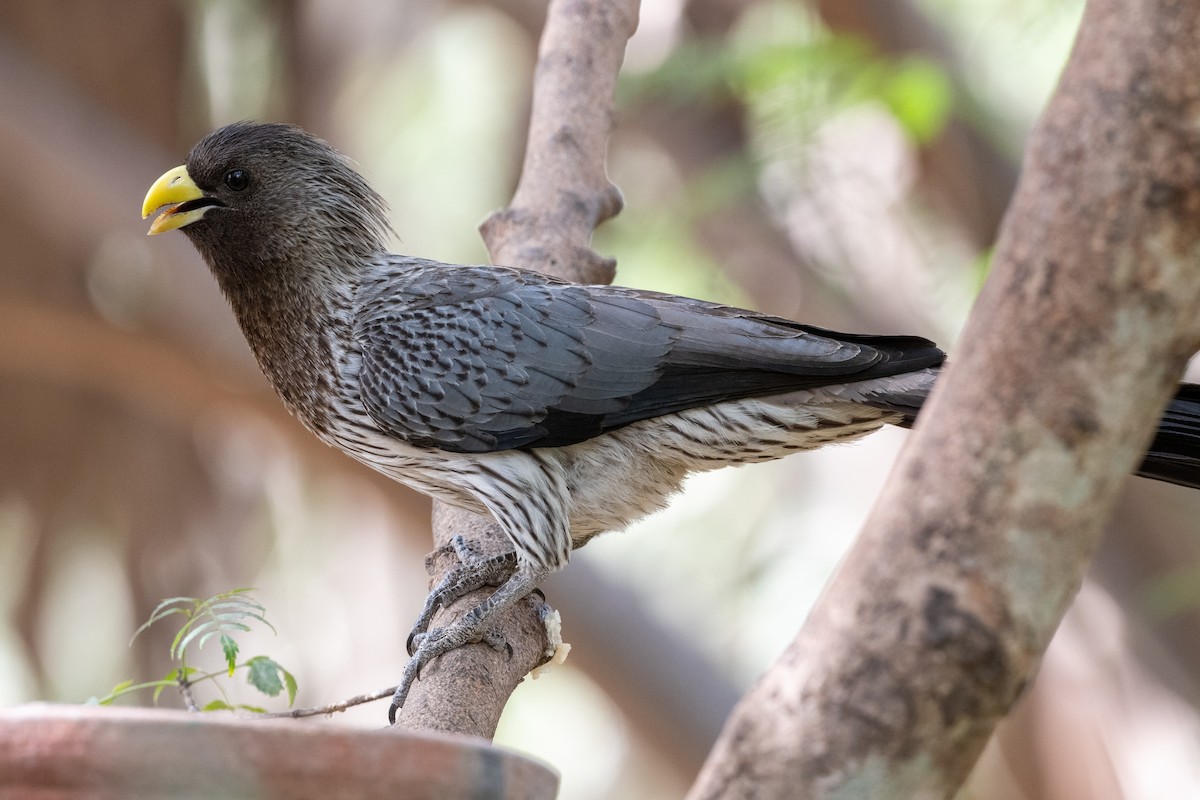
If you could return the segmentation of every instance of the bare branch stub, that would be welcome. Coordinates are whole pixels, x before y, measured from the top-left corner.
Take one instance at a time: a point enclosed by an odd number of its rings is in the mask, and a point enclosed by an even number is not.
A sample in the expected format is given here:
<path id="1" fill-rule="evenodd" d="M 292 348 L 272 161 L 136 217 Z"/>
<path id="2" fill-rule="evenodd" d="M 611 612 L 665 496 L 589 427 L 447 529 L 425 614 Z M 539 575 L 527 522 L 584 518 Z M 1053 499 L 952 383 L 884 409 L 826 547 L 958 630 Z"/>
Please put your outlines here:
<path id="1" fill-rule="evenodd" d="M 533 269 L 578 282 L 606 283 L 612 280 L 615 263 L 596 254 L 588 247 L 594 228 L 621 210 L 621 195 L 606 177 L 605 160 L 614 113 L 613 96 L 626 42 L 637 25 L 637 3 L 630 0 L 561 0 L 552 5 L 540 49 L 535 81 L 529 134 L 522 177 L 510 206 L 491 215 L 480 228 L 494 263 Z"/>
<path id="2" fill-rule="evenodd" d="M 793 644 L 739 705 L 689 797 L 699 798 L 951 797 L 963 783 L 996 724 L 1020 695 L 1079 586 L 1121 482 L 1139 458 L 1189 356 L 1200 344 L 1200 134 L 1191 121 L 1200 116 L 1194 76 L 1200 71 L 1200 7 L 1168 0 L 1091 0 L 1063 80 L 1030 144 L 1024 174 L 1001 233 L 993 273 L 977 304 L 955 357 L 848 559 Z"/>
<path id="3" fill-rule="evenodd" d="M 607 179 L 604 166 L 612 120 L 614 91 L 626 44 L 638 24 L 636 0 L 555 0 L 550 7 L 541 43 L 534 85 L 532 115 L 521 181 L 510 206 L 491 215 L 480 228 L 494 263 L 533 269 L 576 281 L 598 283 L 610 281 L 616 264 L 595 254 L 589 246 L 593 229 L 621 209 L 620 193 Z M 510 659 L 485 645 L 466 646 L 441 656 L 415 684 L 396 722 L 401 727 L 462 733 L 491 738 L 508 697 L 529 670 L 541 662 L 546 644 L 545 631 L 531 604 L 521 603 L 509 611 L 499 625 L 514 653 Z M 506 538 L 487 518 L 434 503 L 434 542 L 441 548 L 459 534 L 489 553 L 509 546 Z M 485 591 L 467 595 L 433 619 L 433 625 L 444 625 L 487 596 Z M 436 557 L 429 562 L 433 583 L 455 566 L 454 559 Z"/>

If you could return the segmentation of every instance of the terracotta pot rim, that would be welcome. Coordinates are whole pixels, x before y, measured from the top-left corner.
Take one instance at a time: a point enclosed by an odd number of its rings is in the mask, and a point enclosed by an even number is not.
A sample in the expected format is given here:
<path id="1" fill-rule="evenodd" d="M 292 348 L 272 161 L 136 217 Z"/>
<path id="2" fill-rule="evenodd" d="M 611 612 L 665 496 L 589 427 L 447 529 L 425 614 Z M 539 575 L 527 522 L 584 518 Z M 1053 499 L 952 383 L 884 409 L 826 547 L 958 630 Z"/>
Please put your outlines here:
<path id="1" fill-rule="evenodd" d="M 552 767 L 530 756 L 495 746 L 480 737 L 390 728 L 368 729 L 284 719 L 261 720 L 161 709 L 35 703 L 0 709 L 0 798 L 53 797 L 119 798 L 133 800 L 233 798 L 237 800 L 330 798 L 368 800 L 398 797 L 435 800 L 466 797 L 552 799 L 560 778 Z"/>
<path id="2" fill-rule="evenodd" d="M 384 726 L 373 728 L 339 725 L 320 725 L 322 717 L 290 718 L 260 718 L 248 712 L 240 714 L 228 712 L 193 712 L 177 709 L 131 706 L 106 706 L 38 701 L 0 708 L 0 721 L 67 720 L 108 722 L 115 723 L 120 721 L 144 725 L 180 725 L 188 727 L 198 725 L 243 729 L 254 728 L 314 732 L 318 735 L 373 735 L 455 743 L 465 747 L 476 747 L 499 751 L 538 761 L 536 757 L 496 745 L 483 737 L 449 732 L 414 730 Z"/>

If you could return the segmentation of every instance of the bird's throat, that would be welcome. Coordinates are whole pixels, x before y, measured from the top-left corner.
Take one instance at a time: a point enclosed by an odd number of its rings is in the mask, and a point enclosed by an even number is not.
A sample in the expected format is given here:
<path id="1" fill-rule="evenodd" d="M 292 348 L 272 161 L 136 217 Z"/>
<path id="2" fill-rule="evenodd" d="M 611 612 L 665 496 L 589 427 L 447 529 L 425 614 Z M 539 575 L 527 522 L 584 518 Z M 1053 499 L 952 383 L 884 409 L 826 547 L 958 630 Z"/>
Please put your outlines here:
<path id="1" fill-rule="evenodd" d="M 262 371 L 291 412 L 319 435 L 327 426 L 330 396 L 329 376 L 338 374 L 335 354 L 349 341 L 349 291 L 321 290 L 286 270 L 276 271 L 274 280 L 258 280 L 226 291 L 239 325 Z"/>

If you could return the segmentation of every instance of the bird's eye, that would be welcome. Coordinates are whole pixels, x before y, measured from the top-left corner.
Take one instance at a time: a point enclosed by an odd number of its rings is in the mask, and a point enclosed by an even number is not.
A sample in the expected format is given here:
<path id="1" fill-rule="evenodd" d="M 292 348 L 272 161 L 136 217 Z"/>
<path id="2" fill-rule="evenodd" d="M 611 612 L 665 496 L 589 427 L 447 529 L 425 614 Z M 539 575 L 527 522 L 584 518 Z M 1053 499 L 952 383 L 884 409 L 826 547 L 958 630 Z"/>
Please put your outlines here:
<path id="1" fill-rule="evenodd" d="M 233 169 L 226 174 L 224 178 L 224 182 L 227 187 L 233 191 L 239 192 L 245 189 L 249 184 L 251 178 L 249 172 L 243 169 Z"/>

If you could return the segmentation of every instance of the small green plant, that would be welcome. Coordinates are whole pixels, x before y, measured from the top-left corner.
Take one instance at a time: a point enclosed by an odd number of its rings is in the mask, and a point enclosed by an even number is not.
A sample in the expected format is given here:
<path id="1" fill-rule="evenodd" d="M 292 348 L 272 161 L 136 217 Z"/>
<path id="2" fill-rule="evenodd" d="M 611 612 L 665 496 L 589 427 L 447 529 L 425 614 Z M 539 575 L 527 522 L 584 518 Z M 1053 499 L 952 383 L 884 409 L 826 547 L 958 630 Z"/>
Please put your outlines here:
<path id="1" fill-rule="evenodd" d="M 232 678 L 238 670 L 245 670 L 250 684 L 268 697 L 277 697 L 286 689 L 289 709 L 293 705 L 298 685 L 293 675 L 271 658 L 260 654 L 239 663 L 239 646 L 234 636 L 250 631 L 254 622 L 275 630 L 265 617 L 265 608 L 250 596 L 251 589 L 241 588 L 217 594 L 207 598 L 176 597 L 163 600 L 134 634 L 130 643 L 153 624 L 174 616 L 182 616 L 182 624 L 170 647 L 170 657 L 180 664 L 160 680 L 138 683 L 127 681 L 118 684 L 104 697 L 90 699 L 89 704 L 109 705 L 122 696 L 142 690 L 153 689 L 153 699 L 156 704 L 163 690 L 172 687 L 178 689 L 189 711 L 240 710 L 264 714 L 266 709 L 246 704 L 232 704 L 220 678 Z M 189 654 L 197 652 L 214 637 L 219 641 L 225 662 L 224 668 L 206 672 L 189 664 Z M 208 682 L 221 696 L 200 707 L 194 699 L 193 687 Z"/>

